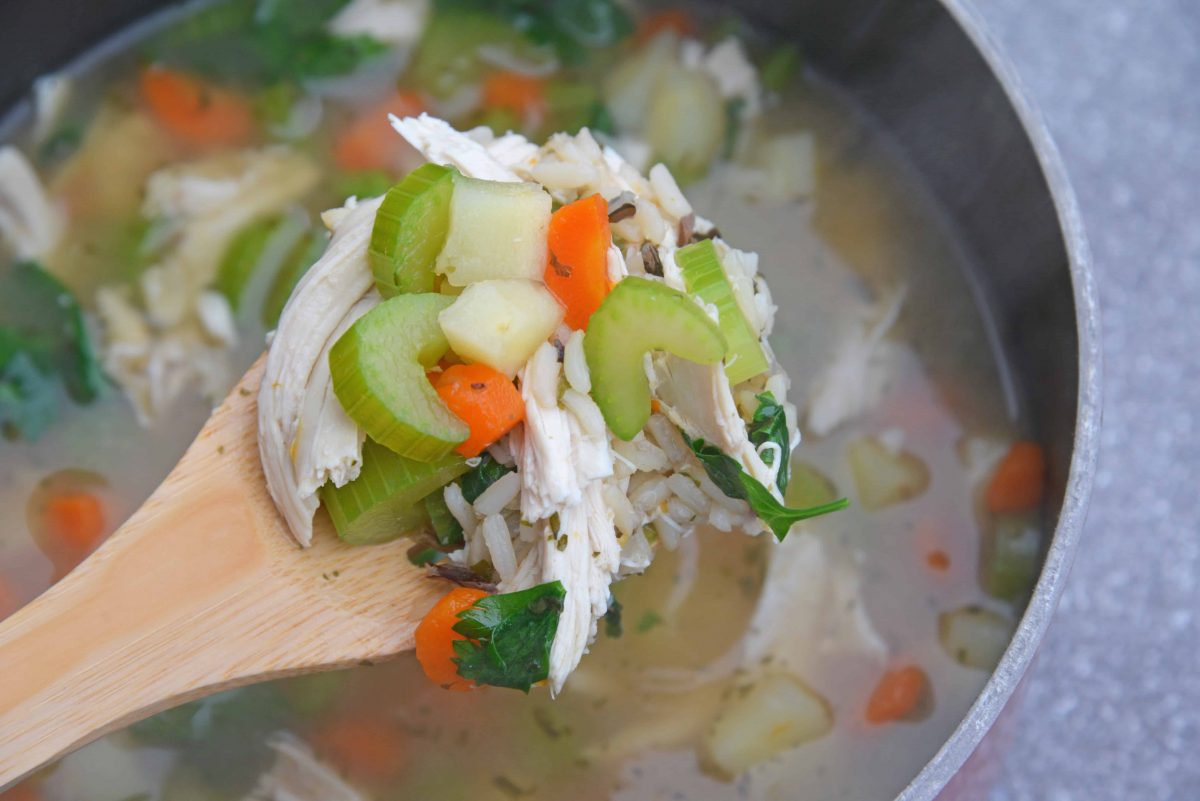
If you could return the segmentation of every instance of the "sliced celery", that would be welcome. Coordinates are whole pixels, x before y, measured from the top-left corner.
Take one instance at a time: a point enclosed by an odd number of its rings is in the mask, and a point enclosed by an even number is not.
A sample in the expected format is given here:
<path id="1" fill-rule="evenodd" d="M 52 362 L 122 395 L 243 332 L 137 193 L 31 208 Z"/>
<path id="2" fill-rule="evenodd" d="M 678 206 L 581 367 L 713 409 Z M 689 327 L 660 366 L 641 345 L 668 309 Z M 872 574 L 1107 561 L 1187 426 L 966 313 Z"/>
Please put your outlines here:
<path id="1" fill-rule="evenodd" d="M 453 303 L 455 299 L 436 294 L 401 295 L 381 303 L 357 321 L 331 348 L 330 363 L 334 392 L 347 413 L 371 438 L 398 454 L 429 463 L 443 458 L 469 435 L 469 428 L 446 408 L 425 375 L 425 368 L 434 366 L 450 347 L 438 322 L 438 314 Z"/>
<path id="2" fill-rule="evenodd" d="M 725 366 L 726 374 L 731 384 L 736 385 L 766 371 L 770 365 L 756 333 L 739 306 L 732 287 L 712 240 L 704 240 L 679 249 L 675 255 L 689 292 L 717 309 L 720 326 L 729 348 Z"/>
<path id="3" fill-rule="evenodd" d="M 234 311 L 238 308 L 242 295 L 262 256 L 271 235 L 280 220 L 270 219 L 255 222 L 238 232 L 228 246 L 219 265 L 214 288 L 226 297 Z"/>
<path id="4" fill-rule="evenodd" d="M 996 517 L 986 529 L 981 543 L 979 574 L 980 584 L 987 594 L 1003 600 L 1015 601 L 1023 596 L 1032 588 L 1039 566 L 1041 535 L 1036 519 L 1031 516 L 1001 515 Z"/>
<path id="5" fill-rule="evenodd" d="M 434 288 L 434 263 L 445 243 L 449 225 L 449 214 L 455 171 L 451 168 L 434 164 L 425 164 L 415 170 L 388 191 L 376 215 L 369 251 L 369 260 L 379 292 L 385 297 L 418 292 L 432 292 Z"/>
<path id="6" fill-rule="evenodd" d="M 465 459 L 453 454 L 432 462 L 419 462 L 396 454 L 368 439 L 363 448 L 363 464 L 359 477 L 340 488 L 328 484 L 320 490 L 320 497 L 333 522 L 340 539 L 356 545 L 381 543 L 396 539 L 426 525 L 429 519 L 423 500 L 468 470 Z"/>
<path id="7" fill-rule="evenodd" d="M 592 381 L 592 394 L 609 428 L 621 439 L 630 440 L 642 430 L 651 415 L 651 393 L 644 366 L 645 354 L 651 351 L 666 351 L 687 360 L 702 364 L 718 363 L 726 353 L 726 342 L 719 328 L 692 299 L 660 282 L 632 276 L 619 282 L 590 319 L 584 347 Z"/>
<path id="8" fill-rule="evenodd" d="M 255 286 L 260 287 L 259 278 L 272 280 L 271 288 L 267 290 L 268 304 L 281 290 L 276 287 L 290 275 L 299 272 L 286 288 L 279 306 L 281 310 L 295 282 L 323 251 L 326 241 L 325 235 L 311 229 L 302 215 L 285 215 L 281 217 L 254 223 L 242 230 L 229 245 L 219 266 L 214 288 L 226 296 L 233 308 L 237 310 L 253 281 Z M 250 297 L 260 294 L 260 290 L 250 290 Z"/>

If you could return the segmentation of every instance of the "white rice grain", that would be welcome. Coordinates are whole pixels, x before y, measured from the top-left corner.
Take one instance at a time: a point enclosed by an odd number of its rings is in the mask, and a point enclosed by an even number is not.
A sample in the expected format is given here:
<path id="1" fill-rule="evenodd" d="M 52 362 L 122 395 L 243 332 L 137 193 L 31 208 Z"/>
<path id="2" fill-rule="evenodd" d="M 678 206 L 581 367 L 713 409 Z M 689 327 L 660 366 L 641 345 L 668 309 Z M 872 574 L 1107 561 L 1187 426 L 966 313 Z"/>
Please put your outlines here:
<path id="1" fill-rule="evenodd" d="M 678 498 L 694 512 L 699 513 L 705 511 L 711 504 L 710 500 L 697 486 L 692 480 L 683 474 L 675 473 L 666 479 L 667 485 Z"/>
<path id="2" fill-rule="evenodd" d="M 664 514 L 656 517 L 654 523 L 655 529 L 658 533 L 659 537 L 659 541 L 667 550 L 672 551 L 676 550 L 683 535 L 683 527 L 681 526 L 668 516 Z"/>
<path id="3" fill-rule="evenodd" d="M 516 471 L 507 473 L 496 481 L 479 495 L 474 504 L 474 510 L 477 515 L 485 517 L 497 515 L 508 506 L 519 493 L 521 486 L 521 477 Z"/>
<path id="4" fill-rule="evenodd" d="M 670 461 L 664 451 L 646 439 L 643 435 L 639 434 L 634 440 L 625 441 L 614 438 L 611 441 L 611 447 L 620 457 L 639 470 L 650 472 L 657 472 L 667 469 L 670 465 Z"/>
<path id="5" fill-rule="evenodd" d="M 642 483 L 637 490 L 631 492 L 630 501 L 636 509 L 644 514 L 650 514 L 656 512 L 662 503 L 667 500 L 671 493 L 664 478 L 656 476 Z"/>
<path id="6" fill-rule="evenodd" d="M 602 496 L 605 503 L 612 512 L 615 526 L 622 536 L 630 536 L 636 528 L 638 521 L 638 515 L 628 497 L 615 485 L 606 482 L 602 490 Z"/>
<path id="7" fill-rule="evenodd" d="M 530 359 L 530 364 L 526 367 L 525 374 L 527 381 L 531 375 L 538 377 L 530 388 L 538 404 L 543 407 L 550 409 L 557 408 L 557 386 L 559 374 L 559 366 L 557 362 L 557 350 L 547 342 L 541 346 Z"/>
<path id="8" fill-rule="evenodd" d="M 659 204 L 668 214 L 677 219 L 682 219 L 693 211 L 691 205 L 684 196 L 669 169 L 664 165 L 660 163 L 653 166 L 649 173 L 649 180 Z"/>
<path id="9" fill-rule="evenodd" d="M 732 516 L 726 508 L 717 504 L 712 504 L 709 509 L 709 524 L 714 528 L 722 532 L 729 532 L 732 528 Z"/>
<path id="10" fill-rule="evenodd" d="M 444 489 L 444 499 L 450 512 L 467 534 L 473 533 L 477 525 L 477 519 L 471 505 L 466 501 L 459 484 L 450 482 Z"/>
<path id="11" fill-rule="evenodd" d="M 643 238 L 657 245 L 663 245 L 667 240 L 669 228 L 658 209 L 654 204 L 639 198 L 635 200 L 636 214 L 632 219 L 637 221 Z"/>
<path id="12" fill-rule="evenodd" d="M 583 345 L 585 336 L 583 330 L 572 332 L 564 347 L 564 363 L 563 370 L 568 383 L 573 390 L 587 396 L 591 390 L 590 374 Z"/>
<path id="13" fill-rule="evenodd" d="M 647 427 L 657 446 L 663 450 L 671 464 L 679 465 L 685 463 L 687 459 L 687 452 L 678 431 L 666 417 L 660 414 L 655 414 L 648 420 Z"/>
<path id="14" fill-rule="evenodd" d="M 677 497 L 673 497 L 668 500 L 666 515 L 675 521 L 681 524 L 685 524 L 691 522 L 696 516 L 696 512 L 683 502 Z"/>
<path id="15" fill-rule="evenodd" d="M 596 171 L 592 166 L 584 162 L 576 162 L 544 160 L 538 163 L 532 168 L 531 173 L 534 180 L 551 190 L 560 189 L 578 189 L 586 187 L 597 179 Z"/>
<path id="16" fill-rule="evenodd" d="M 696 475 L 692 475 L 697 481 L 702 492 L 716 503 L 733 513 L 740 514 L 745 507 L 745 502 L 728 496 L 705 474 L 700 471 L 696 471 Z"/>
<path id="17" fill-rule="evenodd" d="M 499 514 L 492 514 L 485 517 L 481 525 L 482 538 L 486 544 L 491 562 L 501 581 L 509 579 L 517 572 L 517 564 L 511 536 L 507 523 Z"/>
<path id="18" fill-rule="evenodd" d="M 510 466 L 515 464 L 514 455 L 508 443 L 509 437 L 506 436 L 489 446 L 487 450 L 494 460 L 499 463 Z"/>

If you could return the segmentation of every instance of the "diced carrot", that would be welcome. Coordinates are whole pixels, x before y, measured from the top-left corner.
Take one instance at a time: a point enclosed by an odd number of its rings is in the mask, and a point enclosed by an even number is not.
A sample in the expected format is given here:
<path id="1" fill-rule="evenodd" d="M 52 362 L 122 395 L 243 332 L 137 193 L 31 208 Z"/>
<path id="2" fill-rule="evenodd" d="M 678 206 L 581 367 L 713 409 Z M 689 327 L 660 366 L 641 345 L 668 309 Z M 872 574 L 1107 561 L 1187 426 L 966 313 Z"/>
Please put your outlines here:
<path id="1" fill-rule="evenodd" d="M 472 684 L 458 675 L 453 642 L 466 638 L 452 629 L 459 621 L 459 615 L 488 594 L 484 591 L 465 587 L 458 587 L 442 598 L 424 617 L 415 632 L 415 648 L 416 656 L 428 678 L 444 688 L 457 691 L 471 690 Z"/>
<path id="2" fill-rule="evenodd" d="M 486 110 L 507 110 L 515 113 L 527 124 L 534 126 L 540 123 L 546 114 L 545 83 L 543 79 L 512 72 L 497 72 L 489 75 L 483 83 L 482 104 Z"/>
<path id="3" fill-rule="evenodd" d="M 253 136 L 255 125 L 253 109 L 250 103 L 238 93 L 212 85 L 199 78 L 159 66 L 151 66 L 143 70 L 140 80 L 141 93 L 148 107 L 162 126 L 179 139 L 196 146 L 209 147 L 231 146 L 243 144 Z"/>
<path id="4" fill-rule="evenodd" d="M 608 218 L 607 204 L 600 195 L 596 194 L 564 206 L 552 214 L 548 235 L 550 259 L 544 278 L 546 286 L 566 308 L 565 321 L 572 329 L 585 330 L 590 317 L 599 307 L 611 288 L 608 275 L 607 256 L 612 241 Z"/>
<path id="5" fill-rule="evenodd" d="M 939 572 L 944 572 L 948 570 L 951 564 L 950 556 L 944 550 L 936 549 L 929 552 L 926 557 L 927 565 L 933 570 Z"/>
<path id="6" fill-rule="evenodd" d="M 988 509 L 994 514 L 1008 514 L 1036 510 L 1040 505 L 1043 498 L 1046 469 L 1043 449 L 1036 442 L 1015 442 L 997 468 L 987 488 L 986 501 Z"/>
<path id="7" fill-rule="evenodd" d="M 72 491 L 53 495 L 47 499 L 42 509 L 37 542 L 54 566 L 55 581 L 68 573 L 102 543 L 107 531 L 104 505 L 100 498 L 85 491 Z"/>
<path id="8" fill-rule="evenodd" d="M 330 760 L 334 766 L 346 772 L 351 778 L 368 782 L 380 782 L 395 778 L 403 771 L 406 761 L 406 745 L 403 732 L 396 726 L 378 718 L 360 716 L 352 718 L 339 718 L 328 724 L 314 735 L 314 744 L 319 753 Z"/>
<path id="9" fill-rule="evenodd" d="M 636 42 L 643 43 L 653 38 L 663 31 L 672 31 L 682 38 L 694 37 L 697 31 L 696 24 L 692 14 L 682 9 L 666 9 L 650 15 L 642 19 L 638 25 L 635 37 Z"/>
<path id="10" fill-rule="evenodd" d="M 41 801 L 42 796 L 31 782 L 27 781 L 0 793 L 0 801 Z"/>
<path id="11" fill-rule="evenodd" d="M 865 717 L 868 723 L 881 724 L 903 719 L 914 714 L 922 700 L 929 690 L 928 678 L 921 668 L 914 666 L 908 666 L 885 672 L 873 691 L 866 708 Z"/>
<path id="12" fill-rule="evenodd" d="M 452 365 L 435 377 L 434 385 L 438 394 L 449 409 L 470 427 L 470 437 L 456 448 L 457 452 L 468 458 L 477 456 L 487 447 L 498 440 L 525 418 L 525 407 L 519 391 L 505 375 L 485 364 Z"/>
<path id="13" fill-rule="evenodd" d="M 333 150 L 334 160 L 341 169 L 349 171 L 385 170 L 400 171 L 402 158 L 409 146 L 391 126 L 388 115 L 393 114 L 401 117 L 415 115 L 424 110 L 424 103 L 418 94 L 411 92 L 396 92 L 357 115 L 337 135 Z"/>

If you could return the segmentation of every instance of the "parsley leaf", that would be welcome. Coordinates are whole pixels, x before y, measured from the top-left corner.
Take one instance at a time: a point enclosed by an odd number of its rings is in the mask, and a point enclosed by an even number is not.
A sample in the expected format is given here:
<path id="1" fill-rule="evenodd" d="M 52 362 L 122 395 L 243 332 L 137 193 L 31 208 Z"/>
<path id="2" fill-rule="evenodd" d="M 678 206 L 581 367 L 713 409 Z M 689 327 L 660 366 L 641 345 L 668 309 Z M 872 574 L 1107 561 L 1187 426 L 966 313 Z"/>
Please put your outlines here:
<path id="1" fill-rule="evenodd" d="M 755 396 L 759 403 L 747 431 L 751 442 L 757 447 L 766 442 L 772 442 L 779 446 L 778 456 L 781 462 L 778 466 L 776 482 L 782 494 L 786 491 L 789 480 L 790 440 L 784 408 L 769 391 Z M 772 466 L 776 455 L 773 450 L 763 451 L 763 459 L 768 466 Z"/>
<path id="2" fill-rule="evenodd" d="M 623 634 L 622 612 L 623 608 L 622 604 L 614 597 L 610 594 L 608 608 L 603 618 L 605 634 L 610 638 L 620 638 Z"/>
<path id="3" fill-rule="evenodd" d="M 464 497 L 468 503 L 474 503 L 481 494 L 494 483 L 509 472 L 513 472 L 515 468 L 500 463 L 493 459 L 486 451 L 481 457 L 480 463 L 464 475 L 461 480 L 461 487 Z"/>
<path id="4" fill-rule="evenodd" d="M 779 541 L 783 540 L 794 523 L 846 508 L 849 504 L 845 498 L 818 506 L 802 509 L 791 509 L 780 503 L 765 486 L 744 471 L 738 462 L 701 438 L 693 440 L 681 431 L 683 438 L 704 467 L 711 480 L 729 497 L 747 501 L 753 511 L 772 531 Z"/>
<path id="5" fill-rule="evenodd" d="M 550 649 L 555 636 L 566 592 L 561 582 L 555 581 L 517 592 L 487 596 L 460 614 L 454 630 L 469 639 L 455 641 L 454 646 L 459 675 L 477 684 L 513 688 L 527 693 L 532 685 L 548 677 Z"/>

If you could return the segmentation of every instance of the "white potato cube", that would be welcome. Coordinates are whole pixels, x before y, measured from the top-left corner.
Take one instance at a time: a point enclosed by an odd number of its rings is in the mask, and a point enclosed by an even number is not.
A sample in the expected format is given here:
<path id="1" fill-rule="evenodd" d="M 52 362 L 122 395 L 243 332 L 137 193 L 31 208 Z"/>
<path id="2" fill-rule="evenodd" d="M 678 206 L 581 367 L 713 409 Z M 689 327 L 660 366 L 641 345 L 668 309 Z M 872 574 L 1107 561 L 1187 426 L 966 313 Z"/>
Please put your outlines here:
<path id="1" fill-rule="evenodd" d="M 449 228 L 446 241 L 434 268 L 446 277 L 449 283 L 456 286 L 466 286 L 480 281 L 496 279 L 515 279 L 542 280 L 548 259 L 547 236 L 553 200 L 540 186 L 530 183 L 512 183 L 485 181 L 456 176 L 450 208 Z"/>
<path id="2" fill-rule="evenodd" d="M 439 321 L 453 351 L 464 360 L 486 364 L 511 377 L 525 364 L 535 351 L 556 330 L 563 318 L 564 310 L 541 282 L 519 279 L 482 280 L 468 286 L 454 303 L 439 315 Z"/>
<path id="3" fill-rule="evenodd" d="M 735 777 L 757 764 L 826 734 L 832 727 L 832 714 L 827 702 L 793 676 L 781 673 L 763 676 L 743 694 L 735 694 L 716 721 L 706 740 L 706 756 L 712 767 L 725 776 Z"/>

